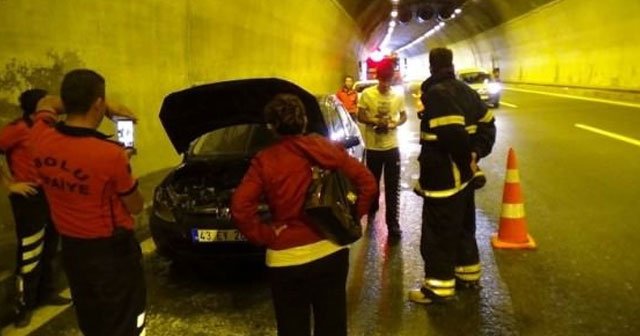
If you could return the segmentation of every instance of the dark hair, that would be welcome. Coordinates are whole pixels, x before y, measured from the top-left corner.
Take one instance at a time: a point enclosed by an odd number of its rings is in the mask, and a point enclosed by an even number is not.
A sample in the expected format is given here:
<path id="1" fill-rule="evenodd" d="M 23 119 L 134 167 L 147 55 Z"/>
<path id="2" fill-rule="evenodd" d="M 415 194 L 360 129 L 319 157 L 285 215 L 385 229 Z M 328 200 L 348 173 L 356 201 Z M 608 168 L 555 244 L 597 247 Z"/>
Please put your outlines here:
<path id="1" fill-rule="evenodd" d="M 264 113 L 266 122 L 272 125 L 277 133 L 283 135 L 295 135 L 303 133 L 307 122 L 305 108 L 303 103 L 298 96 L 291 94 L 278 94 L 264 107 Z"/>
<path id="2" fill-rule="evenodd" d="M 27 118 L 33 113 L 34 113 L 38 103 L 41 99 L 47 95 L 47 91 L 43 89 L 39 89 L 30 89 L 25 91 L 20 95 L 19 100 L 20 107 L 23 112 L 23 118 Z"/>
<path id="3" fill-rule="evenodd" d="M 453 54 L 451 50 L 446 48 L 433 48 L 429 53 L 429 60 L 430 66 L 432 70 L 437 70 L 445 68 L 449 68 L 453 67 Z"/>
<path id="4" fill-rule="evenodd" d="M 64 77 L 61 87 L 61 97 L 66 113 L 71 114 L 85 114 L 97 99 L 105 97 L 105 81 L 103 77 L 94 71 L 86 69 L 78 69 L 68 72 Z"/>

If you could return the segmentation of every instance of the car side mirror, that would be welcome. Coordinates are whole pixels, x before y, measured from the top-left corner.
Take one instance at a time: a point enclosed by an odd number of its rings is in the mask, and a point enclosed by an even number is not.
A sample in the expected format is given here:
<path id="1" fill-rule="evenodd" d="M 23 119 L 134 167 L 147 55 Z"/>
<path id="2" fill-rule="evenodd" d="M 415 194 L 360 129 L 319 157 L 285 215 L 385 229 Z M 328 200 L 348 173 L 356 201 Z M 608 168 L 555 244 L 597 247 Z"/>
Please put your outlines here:
<path id="1" fill-rule="evenodd" d="M 344 148 L 347 149 L 360 145 L 360 139 L 356 136 L 346 136 L 342 142 L 341 142 Z"/>

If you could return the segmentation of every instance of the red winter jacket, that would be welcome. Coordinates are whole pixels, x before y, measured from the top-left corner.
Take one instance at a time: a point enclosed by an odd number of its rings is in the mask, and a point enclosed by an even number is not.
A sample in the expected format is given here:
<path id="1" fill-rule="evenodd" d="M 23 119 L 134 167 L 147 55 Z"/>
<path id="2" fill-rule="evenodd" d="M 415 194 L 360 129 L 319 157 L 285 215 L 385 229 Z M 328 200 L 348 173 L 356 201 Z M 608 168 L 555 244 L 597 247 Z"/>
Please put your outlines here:
<path id="1" fill-rule="evenodd" d="M 263 245 L 273 250 L 281 250 L 314 243 L 326 239 L 311 228 L 303 213 L 303 206 L 308 188 L 311 182 L 311 165 L 306 155 L 312 157 L 319 166 L 329 169 L 339 169 L 346 175 L 355 188 L 358 195 L 356 206 L 359 218 L 367 212 L 377 190 L 374 177 L 364 165 L 348 155 L 346 151 L 325 138 L 316 135 L 306 136 L 285 136 L 276 143 L 258 153 L 253 159 L 250 167 L 232 198 L 231 211 L 234 222 L 241 232 L 254 244 Z M 257 211 L 263 195 L 272 216 L 270 223 L 261 221 Z M 288 225 L 276 238 L 274 229 L 283 225 Z"/>

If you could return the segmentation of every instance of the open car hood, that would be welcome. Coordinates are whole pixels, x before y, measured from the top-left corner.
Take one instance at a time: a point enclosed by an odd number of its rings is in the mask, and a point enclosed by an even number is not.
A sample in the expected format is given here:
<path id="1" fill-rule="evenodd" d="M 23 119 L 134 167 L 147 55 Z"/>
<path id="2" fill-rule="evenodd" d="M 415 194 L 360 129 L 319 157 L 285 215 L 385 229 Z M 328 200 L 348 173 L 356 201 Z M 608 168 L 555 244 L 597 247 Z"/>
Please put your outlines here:
<path id="1" fill-rule="evenodd" d="M 177 152 L 182 153 L 187 151 L 191 142 L 204 134 L 218 129 L 241 124 L 264 124 L 263 108 L 278 93 L 291 93 L 297 95 L 305 105 L 308 121 L 307 131 L 327 135 L 327 128 L 317 101 L 313 95 L 295 84 L 288 81 L 276 78 L 257 78 L 219 82 L 198 86 L 172 93 L 165 97 L 160 112 L 160 119 L 165 130 Z"/>

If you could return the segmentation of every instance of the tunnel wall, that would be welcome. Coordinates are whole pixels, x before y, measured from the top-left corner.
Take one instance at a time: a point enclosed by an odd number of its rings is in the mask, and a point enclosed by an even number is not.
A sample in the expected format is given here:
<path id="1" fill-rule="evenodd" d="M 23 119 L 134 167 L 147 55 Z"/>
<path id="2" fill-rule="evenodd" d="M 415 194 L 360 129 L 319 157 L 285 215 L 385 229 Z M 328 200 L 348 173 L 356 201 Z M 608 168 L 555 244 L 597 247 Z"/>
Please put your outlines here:
<path id="1" fill-rule="evenodd" d="M 0 0 L 0 125 L 16 114 L 15 100 L 21 90 L 34 86 L 57 90 L 61 77 L 66 71 L 78 67 L 95 69 L 107 78 L 107 97 L 129 105 L 142 119 L 136 130 L 136 139 L 139 155 L 133 159 L 134 170 L 140 175 L 176 164 L 180 160 L 166 137 L 157 116 L 163 97 L 170 92 L 198 84 L 230 79 L 274 76 L 291 80 L 316 93 L 335 92 L 345 73 L 356 73 L 357 57 L 361 43 L 359 31 L 355 23 L 334 0 L 286 0 L 272 1 L 238 0 L 226 2 L 203 0 L 172 1 L 168 0 L 101 0 L 95 1 L 73 0 L 54 2 L 43 0 Z M 104 122 L 103 130 L 112 132 L 113 126 Z"/>
<path id="2" fill-rule="evenodd" d="M 506 81 L 539 84 L 563 85 L 580 87 L 628 90 L 640 90 L 640 36 L 637 32 L 640 28 L 640 1 L 618 0 L 603 1 L 597 0 L 560 0 L 541 7 L 524 15 L 474 37 L 448 46 L 454 50 L 456 68 L 480 66 L 489 69 L 499 66 L 501 73 L 501 78 Z M 410 58 L 411 69 L 418 73 L 425 75 L 428 68 L 426 54 Z M 431 44 L 427 41 L 429 47 L 438 46 Z"/>

